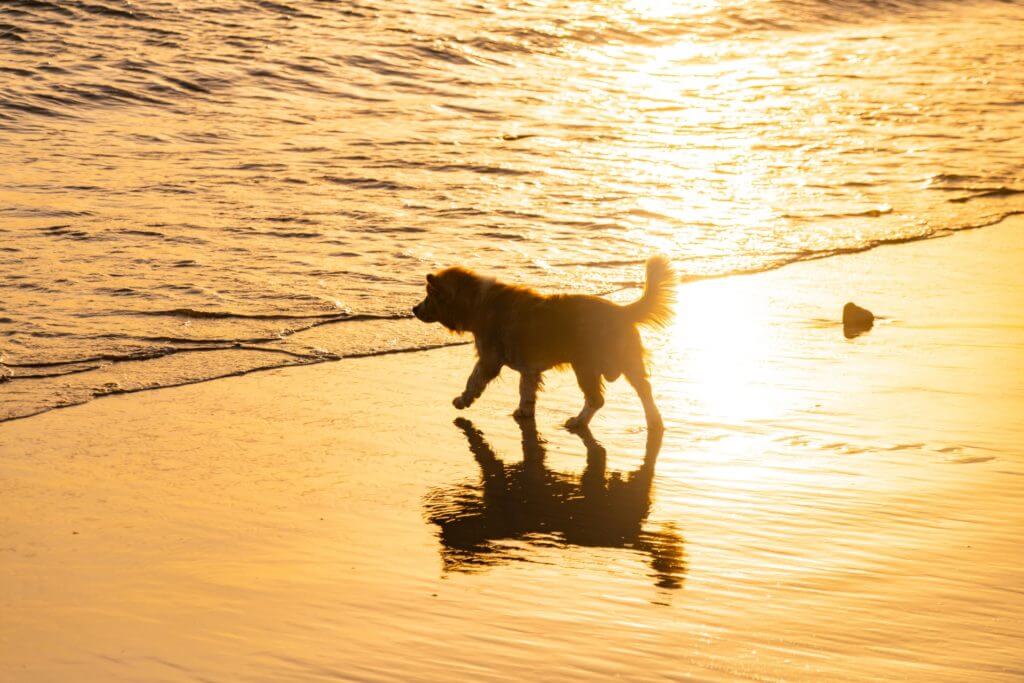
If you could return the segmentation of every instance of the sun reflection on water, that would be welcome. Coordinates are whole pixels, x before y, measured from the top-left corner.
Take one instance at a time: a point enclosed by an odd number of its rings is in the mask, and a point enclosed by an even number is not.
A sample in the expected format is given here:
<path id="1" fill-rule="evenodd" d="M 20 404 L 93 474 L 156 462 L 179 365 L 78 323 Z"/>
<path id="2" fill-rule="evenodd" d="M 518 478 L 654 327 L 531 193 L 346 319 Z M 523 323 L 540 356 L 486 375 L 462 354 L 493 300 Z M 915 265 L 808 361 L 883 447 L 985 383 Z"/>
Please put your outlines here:
<path id="1" fill-rule="evenodd" d="M 741 277 L 728 280 L 693 283 L 680 289 L 676 321 L 668 331 L 662 352 L 665 365 L 684 369 L 686 377 L 685 386 L 681 388 L 699 412 L 722 424 L 738 424 L 773 413 L 782 397 L 781 378 L 772 378 L 772 363 L 768 360 L 780 353 L 778 338 L 766 300 L 749 287 L 747 279 Z"/>
<path id="2" fill-rule="evenodd" d="M 698 16 L 708 14 L 716 10 L 723 4 L 721 0 L 690 0 L 684 3 L 671 0 L 626 0 L 625 5 L 626 11 L 650 18 L 662 18 L 681 15 Z"/>

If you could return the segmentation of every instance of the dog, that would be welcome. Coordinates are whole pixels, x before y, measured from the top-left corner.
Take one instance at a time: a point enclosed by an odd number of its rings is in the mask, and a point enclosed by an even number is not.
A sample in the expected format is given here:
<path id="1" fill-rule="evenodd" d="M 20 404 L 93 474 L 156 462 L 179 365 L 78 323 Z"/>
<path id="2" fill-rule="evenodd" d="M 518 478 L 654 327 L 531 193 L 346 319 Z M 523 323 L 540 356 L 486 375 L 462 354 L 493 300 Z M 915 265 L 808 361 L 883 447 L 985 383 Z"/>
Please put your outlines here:
<path id="1" fill-rule="evenodd" d="M 439 323 L 453 332 L 473 334 L 477 360 L 463 392 L 452 401 L 458 410 L 469 408 L 505 365 L 520 373 L 520 404 L 513 414 L 517 420 L 533 419 L 543 372 L 559 366 L 571 365 L 586 401 L 579 414 L 564 423 L 571 430 L 586 428 L 596 412 L 604 405 L 603 382 L 616 380 L 623 374 L 642 400 L 648 430 L 663 430 L 662 417 L 654 401 L 645 362 L 645 352 L 637 327 L 641 325 L 664 326 L 669 322 L 673 308 L 676 278 L 667 259 L 657 255 L 646 262 L 646 283 L 641 298 L 624 306 L 593 295 L 544 295 L 525 287 L 502 283 L 460 267 L 452 267 L 426 276 L 426 298 L 411 309 L 416 318 L 427 323 Z"/>

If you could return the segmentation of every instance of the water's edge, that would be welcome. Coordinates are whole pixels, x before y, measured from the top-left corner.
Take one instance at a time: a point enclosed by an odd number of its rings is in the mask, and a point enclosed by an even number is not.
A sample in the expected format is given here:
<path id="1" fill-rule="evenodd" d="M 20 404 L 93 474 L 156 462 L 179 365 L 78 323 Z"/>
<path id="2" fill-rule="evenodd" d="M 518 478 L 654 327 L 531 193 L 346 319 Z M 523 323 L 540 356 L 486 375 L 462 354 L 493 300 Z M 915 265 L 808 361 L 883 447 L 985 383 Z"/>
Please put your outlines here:
<path id="1" fill-rule="evenodd" d="M 292 360 L 239 369 L 163 384 L 128 387 L 99 387 L 79 400 L 54 405 L 38 406 L 26 413 L 0 416 L 0 424 L 35 417 L 55 410 L 83 405 L 98 398 L 185 386 L 272 370 L 346 360 L 400 354 L 415 353 L 467 345 L 471 341 L 459 340 L 448 342 L 423 344 L 392 348 L 374 349 L 343 354 L 302 354 L 282 349 L 259 347 L 242 343 L 230 343 L 218 346 L 198 346 L 191 348 L 169 348 L 162 352 L 153 352 L 140 356 L 82 358 L 44 363 L 0 364 L 0 370 L 16 367 L 43 367 L 70 366 L 99 362 L 107 365 L 73 369 L 65 373 L 30 375 L 0 375 L 0 386 L 34 380 L 49 379 L 111 367 L 123 363 L 134 362 L 199 353 L 249 351 L 258 353 L 284 355 Z M 862 253 L 882 247 L 908 244 L 949 237 L 958 233 L 997 225 L 1011 217 L 1024 214 L 1024 210 L 1012 210 L 977 224 L 934 232 L 926 235 L 878 240 L 855 248 L 833 250 L 826 254 L 799 255 L 788 261 L 763 268 L 715 275 L 686 277 L 679 284 L 772 272 L 799 263 Z M 324 320 L 297 332 L 338 323 L 401 321 L 414 322 L 413 316 L 381 316 L 344 314 L 336 317 L 324 316 Z M 639 291 L 642 283 L 597 293 L 605 295 Z"/>

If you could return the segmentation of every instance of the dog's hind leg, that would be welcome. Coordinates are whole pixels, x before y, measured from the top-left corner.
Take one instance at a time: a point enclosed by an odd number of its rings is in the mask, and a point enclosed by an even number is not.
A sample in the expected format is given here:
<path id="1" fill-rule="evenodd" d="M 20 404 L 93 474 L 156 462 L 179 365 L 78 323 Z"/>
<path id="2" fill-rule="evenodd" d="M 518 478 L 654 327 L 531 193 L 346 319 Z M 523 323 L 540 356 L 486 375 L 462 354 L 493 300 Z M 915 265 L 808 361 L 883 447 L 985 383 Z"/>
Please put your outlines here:
<path id="1" fill-rule="evenodd" d="M 534 418 L 537 392 L 542 384 L 542 377 L 540 372 L 530 371 L 522 371 L 520 378 L 520 402 L 518 408 L 514 411 L 513 416 L 518 420 Z"/>
<path id="2" fill-rule="evenodd" d="M 573 365 L 577 380 L 585 398 L 585 403 L 579 414 L 566 422 L 565 426 L 570 429 L 586 428 L 593 416 L 604 404 L 602 380 L 600 372 L 589 368 Z"/>
<path id="3" fill-rule="evenodd" d="M 460 410 L 469 407 L 482 394 L 488 383 L 498 375 L 503 364 L 496 362 L 480 358 L 477 362 L 467 382 L 464 392 L 453 400 L 454 407 Z"/>
<path id="4" fill-rule="evenodd" d="M 662 417 L 654 401 L 650 383 L 642 369 L 631 369 L 624 373 L 628 381 L 637 393 L 642 403 L 649 432 L 660 432 L 664 429 Z"/>

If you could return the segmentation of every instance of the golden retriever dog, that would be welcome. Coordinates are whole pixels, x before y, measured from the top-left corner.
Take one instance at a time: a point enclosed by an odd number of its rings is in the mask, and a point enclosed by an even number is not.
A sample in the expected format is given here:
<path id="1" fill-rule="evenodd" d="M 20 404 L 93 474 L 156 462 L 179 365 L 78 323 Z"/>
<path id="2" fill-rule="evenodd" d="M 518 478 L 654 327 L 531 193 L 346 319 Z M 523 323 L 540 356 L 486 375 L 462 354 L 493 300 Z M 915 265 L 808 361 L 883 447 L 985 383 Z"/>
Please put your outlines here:
<path id="1" fill-rule="evenodd" d="M 646 261 L 646 283 L 641 298 L 624 306 L 592 295 L 542 295 L 528 288 L 505 284 L 456 266 L 426 276 L 427 297 L 413 308 L 414 316 L 426 323 L 438 322 L 456 333 L 472 333 L 478 358 L 463 392 L 452 401 L 457 409 L 469 408 L 505 365 L 520 373 L 520 403 L 513 415 L 518 419 L 533 419 L 537 393 L 542 383 L 542 372 L 558 366 L 571 365 L 586 400 L 580 413 L 566 422 L 568 429 L 583 429 L 604 403 L 603 380 L 613 381 L 623 374 L 636 391 L 643 405 L 648 430 L 663 430 L 663 422 L 653 398 L 645 364 L 645 352 L 636 326 L 645 325 L 664 326 L 671 317 L 676 278 L 667 259 L 659 256 Z"/>

